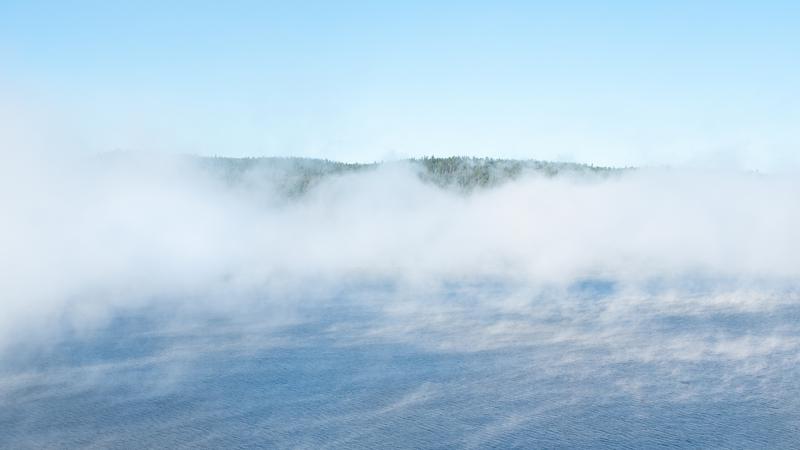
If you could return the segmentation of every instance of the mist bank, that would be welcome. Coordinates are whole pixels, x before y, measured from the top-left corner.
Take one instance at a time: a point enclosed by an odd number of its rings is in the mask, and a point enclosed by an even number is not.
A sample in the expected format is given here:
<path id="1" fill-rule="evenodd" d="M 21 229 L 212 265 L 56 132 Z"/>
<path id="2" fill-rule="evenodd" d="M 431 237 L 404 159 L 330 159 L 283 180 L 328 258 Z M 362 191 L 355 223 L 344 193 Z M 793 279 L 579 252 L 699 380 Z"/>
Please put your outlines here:
<path id="1" fill-rule="evenodd" d="M 618 175 L 633 169 L 605 167 L 577 163 L 469 157 L 427 157 L 368 163 L 351 163 L 322 159 L 291 157 L 206 157 L 186 155 L 178 157 L 165 157 L 196 167 L 232 187 L 257 188 L 279 192 L 289 197 L 301 196 L 323 181 L 339 176 L 400 167 L 410 170 L 422 181 L 444 189 L 467 194 L 477 190 L 492 188 L 526 177 L 551 177 L 566 176 L 590 178 Z M 130 167 L 132 163 L 143 169 L 164 161 L 164 155 L 148 155 L 125 152 L 116 152 L 98 156 L 102 164 L 121 164 Z"/>
<path id="2" fill-rule="evenodd" d="M 740 287 L 793 285 L 800 276 L 800 205 L 800 184 L 792 177 L 729 172 L 662 170 L 609 170 L 569 164 L 458 158 L 428 159 L 364 165 L 300 159 L 237 159 L 119 155 L 78 161 L 21 158 L 3 167 L 0 198 L 5 215 L 0 225 L 0 292 L 4 293 L 0 343 L 23 340 L 30 331 L 103 322 L 117 309 L 176 303 L 191 309 L 222 309 L 245 314 L 255 305 L 278 311 L 347 288 L 378 284 L 392 286 L 401 298 L 434 290 L 446 284 L 500 283 L 527 292 L 570 289 L 586 280 L 603 280 L 621 291 L 704 285 L 730 292 Z"/>

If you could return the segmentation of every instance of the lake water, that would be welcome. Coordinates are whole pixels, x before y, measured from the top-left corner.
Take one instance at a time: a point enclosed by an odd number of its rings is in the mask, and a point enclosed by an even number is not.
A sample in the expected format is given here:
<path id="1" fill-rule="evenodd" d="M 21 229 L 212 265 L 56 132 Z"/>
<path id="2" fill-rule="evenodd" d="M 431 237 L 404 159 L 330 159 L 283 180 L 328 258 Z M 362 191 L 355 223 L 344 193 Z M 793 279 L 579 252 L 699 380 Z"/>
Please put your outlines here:
<path id="1" fill-rule="evenodd" d="M 800 446 L 800 345 L 800 303 L 795 289 L 693 287 L 673 290 L 657 286 L 633 293 L 620 291 L 612 282 L 589 281 L 561 290 L 531 292 L 492 284 L 472 286 L 455 284 L 434 290 L 399 293 L 387 288 L 349 289 L 307 301 L 254 301 L 233 311 L 186 312 L 185 308 L 162 306 L 119 311 L 98 329 L 68 332 L 44 345 L 19 345 L 4 352 L 0 366 L 0 448 L 175 448 L 322 447 L 345 448 L 651 448 L 655 447 L 716 448 L 796 448 Z"/>

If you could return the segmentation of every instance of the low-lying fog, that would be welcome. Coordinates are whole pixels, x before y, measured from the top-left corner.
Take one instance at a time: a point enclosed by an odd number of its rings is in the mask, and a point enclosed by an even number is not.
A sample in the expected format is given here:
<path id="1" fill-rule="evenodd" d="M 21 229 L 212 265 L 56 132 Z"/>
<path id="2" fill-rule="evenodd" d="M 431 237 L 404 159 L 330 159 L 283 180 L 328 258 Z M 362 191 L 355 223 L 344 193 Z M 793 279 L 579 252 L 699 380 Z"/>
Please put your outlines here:
<path id="1" fill-rule="evenodd" d="M 225 446 L 263 444 L 282 446 L 535 446 L 584 445 L 790 446 L 800 423 L 800 404 L 788 394 L 798 388 L 800 244 L 800 182 L 796 177 L 725 171 L 643 169 L 602 176 L 568 173 L 553 177 L 533 174 L 467 193 L 420 180 L 418 166 L 403 162 L 323 177 L 303 194 L 287 199 L 267 173 L 255 173 L 247 183 L 230 183 L 185 158 L 137 157 L 52 162 L 17 158 L 0 168 L 0 296 L 0 446 Z"/>

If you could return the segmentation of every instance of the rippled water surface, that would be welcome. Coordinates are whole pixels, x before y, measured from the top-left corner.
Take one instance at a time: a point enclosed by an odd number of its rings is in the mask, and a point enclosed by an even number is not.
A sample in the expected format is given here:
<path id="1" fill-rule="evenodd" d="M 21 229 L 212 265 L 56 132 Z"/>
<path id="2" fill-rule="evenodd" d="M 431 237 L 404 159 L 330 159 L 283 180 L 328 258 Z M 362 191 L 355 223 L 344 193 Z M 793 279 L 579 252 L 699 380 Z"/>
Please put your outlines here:
<path id="1" fill-rule="evenodd" d="M 48 348 L 15 348 L 4 353 L 0 376 L 0 448 L 131 447 L 270 447 L 343 448 L 432 447 L 546 448 L 563 447 L 642 448 L 652 447 L 797 448 L 800 443 L 800 371 L 797 367 L 800 338 L 800 303 L 793 289 L 652 290 L 645 294 L 620 292 L 612 283 L 588 282 L 565 291 L 532 293 L 495 286 L 451 286 L 422 294 L 356 289 L 307 302 L 278 315 L 271 306 L 255 306 L 248 314 L 224 312 L 184 315 L 180 311 L 151 308 L 121 312 L 98 329 L 71 333 Z"/>

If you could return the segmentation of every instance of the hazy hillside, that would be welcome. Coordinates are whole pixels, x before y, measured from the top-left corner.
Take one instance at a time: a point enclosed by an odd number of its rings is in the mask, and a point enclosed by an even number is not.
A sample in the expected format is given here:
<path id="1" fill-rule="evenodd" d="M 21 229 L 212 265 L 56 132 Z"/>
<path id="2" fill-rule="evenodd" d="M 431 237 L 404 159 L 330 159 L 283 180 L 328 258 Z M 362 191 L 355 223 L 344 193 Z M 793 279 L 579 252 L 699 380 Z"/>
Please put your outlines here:
<path id="1" fill-rule="evenodd" d="M 609 168 L 573 163 L 464 157 L 448 157 L 444 158 L 430 157 L 379 163 L 346 163 L 321 159 L 269 157 L 255 158 L 200 157 L 196 159 L 202 167 L 231 184 L 271 183 L 280 191 L 292 196 L 302 194 L 317 182 L 329 176 L 376 169 L 380 166 L 409 164 L 422 180 L 440 187 L 465 192 L 469 192 L 477 188 L 493 187 L 526 175 L 552 177 L 563 175 L 606 176 L 619 173 L 626 169 Z"/>

